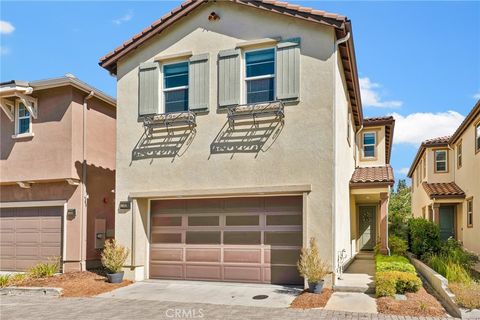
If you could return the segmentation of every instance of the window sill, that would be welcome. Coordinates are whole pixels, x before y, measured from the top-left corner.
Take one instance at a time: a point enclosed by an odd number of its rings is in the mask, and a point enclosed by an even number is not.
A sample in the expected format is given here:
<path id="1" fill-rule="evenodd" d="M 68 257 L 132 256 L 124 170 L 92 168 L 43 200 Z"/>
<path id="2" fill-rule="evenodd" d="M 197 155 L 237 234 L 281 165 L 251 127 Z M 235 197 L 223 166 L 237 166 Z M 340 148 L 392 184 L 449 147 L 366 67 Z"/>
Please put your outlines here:
<path id="1" fill-rule="evenodd" d="M 21 133 L 23 134 L 12 135 L 12 139 L 23 139 L 30 138 L 34 137 L 34 133 Z"/>

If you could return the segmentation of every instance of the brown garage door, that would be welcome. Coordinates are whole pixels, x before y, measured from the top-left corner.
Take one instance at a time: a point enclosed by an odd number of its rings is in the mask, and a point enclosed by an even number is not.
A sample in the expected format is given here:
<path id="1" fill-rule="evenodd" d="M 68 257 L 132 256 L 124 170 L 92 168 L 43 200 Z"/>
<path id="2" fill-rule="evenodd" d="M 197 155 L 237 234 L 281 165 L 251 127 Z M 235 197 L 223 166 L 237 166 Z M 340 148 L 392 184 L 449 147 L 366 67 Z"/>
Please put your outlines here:
<path id="1" fill-rule="evenodd" d="M 0 252 L 0 270 L 5 271 L 24 271 L 39 262 L 46 262 L 51 257 L 61 256 L 62 222 L 63 207 L 38 207 L 34 208 L 0 208 L 0 231 L 1 235 Z"/>
<path id="2" fill-rule="evenodd" d="M 182 200 L 151 201 L 150 268 L 150 278 L 223 281 L 286 284 L 299 284 L 304 283 L 297 272 L 296 265 L 302 244 L 302 198 L 289 196 L 291 197 L 270 197 Z"/>

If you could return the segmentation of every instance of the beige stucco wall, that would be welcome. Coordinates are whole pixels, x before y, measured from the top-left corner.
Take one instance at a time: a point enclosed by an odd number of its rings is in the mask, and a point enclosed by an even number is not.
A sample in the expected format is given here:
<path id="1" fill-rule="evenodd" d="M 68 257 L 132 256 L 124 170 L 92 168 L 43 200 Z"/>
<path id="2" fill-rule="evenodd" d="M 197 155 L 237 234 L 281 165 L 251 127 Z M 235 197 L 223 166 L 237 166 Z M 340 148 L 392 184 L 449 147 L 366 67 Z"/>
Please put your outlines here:
<path id="1" fill-rule="evenodd" d="M 307 212 L 308 224 L 305 231 L 308 236 L 315 236 L 320 245 L 322 257 L 333 266 L 332 223 L 332 175 L 333 141 L 332 137 L 333 75 L 334 67 L 332 54 L 334 39 L 333 30 L 324 26 L 228 3 L 217 2 L 204 6 L 164 33 L 157 36 L 118 63 L 117 179 L 116 190 L 116 202 L 127 200 L 130 192 L 159 190 L 163 191 L 220 189 L 225 188 L 248 188 L 260 186 L 284 186 L 310 183 L 312 191 L 308 196 Z M 236 44 L 243 41 L 276 36 L 285 38 L 301 37 L 300 86 L 300 103 L 285 108 L 285 123 L 277 139 L 258 153 L 210 154 L 210 146 L 219 132 L 226 124 L 226 113 L 217 111 L 217 79 L 216 58 L 219 50 L 235 48 Z M 138 92 L 138 65 L 143 62 L 152 61 L 154 56 L 161 54 L 172 54 L 191 50 L 195 54 L 210 53 L 210 113 L 197 116 L 196 134 L 188 149 L 178 157 L 132 160 L 132 150 L 143 133 L 143 125 L 137 120 Z M 138 246 L 134 247 L 136 270 L 127 269 L 127 276 L 141 278 L 146 277 L 141 270 L 146 262 L 145 253 L 146 233 L 146 207 L 143 202 L 141 206 L 133 205 L 137 231 L 135 235 Z M 132 210 L 125 212 L 118 212 L 116 218 L 116 237 L 123 244 L 131 248 L 132 230 Z M 212 10 L 222 18 L 216 22 L 209 22 L 207 18 Z"/>

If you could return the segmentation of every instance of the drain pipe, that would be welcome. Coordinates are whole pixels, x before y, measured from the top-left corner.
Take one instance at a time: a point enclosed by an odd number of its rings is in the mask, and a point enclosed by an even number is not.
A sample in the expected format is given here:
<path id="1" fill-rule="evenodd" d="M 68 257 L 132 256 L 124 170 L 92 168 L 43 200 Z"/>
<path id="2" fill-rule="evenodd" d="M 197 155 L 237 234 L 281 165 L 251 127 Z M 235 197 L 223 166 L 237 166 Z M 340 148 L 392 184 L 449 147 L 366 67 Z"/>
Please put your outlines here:
<path id="1" fill-rule="evenodd" d="M 391 254 L 391 252 L 389 246 L 389 205 L 391 190 L 391 186 L 388 186 L 388 192 L 389 196 L 387 204 L 386 213 L 386 221 L 387 224 L 386 229 L 386 247 L 388 255 L 389 257 Z"/>
<path id="2" fill-rule="evenodd" d="M 336 126 L 336 70 L 338 63 L 337 51 L 339 45 L 349 40 L 350 36 L 350 32 L 343 38 L 339 39 L 335 41 L 333 51 L 333 89 L 332 110 L 333 124 L 332 128 L 333 150 L 333 159 L 332 168 L 333 172 L 332 195 L 332 236 L 333 244 L 332 261 L 333 265 L 337 261 L 336 257 L 337 253 L 337 246 L 335 236 L 336 234 L 335 230 L 336 226 L 336 199 L 337 195 L 336 190 L 336 182 L 337 178 L 336 167 Z M 333 279 L 334 285 L 336 281 L 336 278 L 334 275 Z M 336 270 L 337 269 L 334 265 L 332 270 Z"/>
<path id="3" fill-rule="evenodd" d="M 87 171 L 86 148 L 86 134 L 87 122 L 86 112 L 88 107 L 86 102 L 94 96 L 94 91 L 90 91 L 90 93 L 84 98 L 83 103 L 82 115 L 83 119 L 82 128 L 83 134 L 82 149 L 82 156 L 83 160 L 82 165 L 82 187 L 81 191 L 82 207 L 81 232 L 82 237 L 81 246 L 81 270 L 84 271 L 86 270 L 86 261 L 87 239 L 87 205 L 89 196 L 88 196 L 86 188 L 87 178 Z"/>

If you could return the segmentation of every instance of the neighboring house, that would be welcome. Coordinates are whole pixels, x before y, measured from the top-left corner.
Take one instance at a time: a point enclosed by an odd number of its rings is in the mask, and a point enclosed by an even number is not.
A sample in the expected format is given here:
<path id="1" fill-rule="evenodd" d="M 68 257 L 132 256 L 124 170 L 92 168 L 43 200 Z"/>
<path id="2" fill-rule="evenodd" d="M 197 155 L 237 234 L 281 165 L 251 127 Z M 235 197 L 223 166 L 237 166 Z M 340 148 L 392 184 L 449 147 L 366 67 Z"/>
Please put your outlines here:
<path id="1" fill-rule="evenodd" d="M 480 254 L 480 221 L 478 214 L 480 207 L 480 100 L 452 136 L 442 137 L 424 141 L 419 149 L 408 174 L 412 181 L 412 212 L 415 217 L 423 217 L 439 224 L 441 238 L 444 240 L 452 237 L 462 242 L 467 249 Z"/>
<path id="2" fill-rule="evenodd" d="M 350 20 L 343 16 L 274 1 L 187 1 L 101 59 L 100 65 L 117 76 L 118 120 L 117 124 L 116 239 L 129 248 L 131 253 L 124 268 L 127 277 L 137 279 L 183 279 L 275 283 L 303 283 L 296 266 L 300 250 L 312 236 L 318 241 L 322 257 L 336 274 L 338 265 L 347 263 L 360 250 L 370 250 L 382 239 L 382 251 L 387 252 L 386 230 L 389 190 L 393 182 L 393 171 L 389 165 L 394 123 L 393 117 L 363 119 Z"/>
<path id="3" fill-rule="evenodd" d="M 0 83 L 1 156 L 0 161 L 0 230 L 1 234 L 0 271 L 23 271 L 37 263 L 56 257 L 62 258 L 62 271 L 85 270 L 86 266 L 98 264 L 100 250 L 106 237 L 114 237 L 115 140 L 116 103 L 114 99 L 68 74 L 61 78 L 27 82 L 18 80 Z"/>

